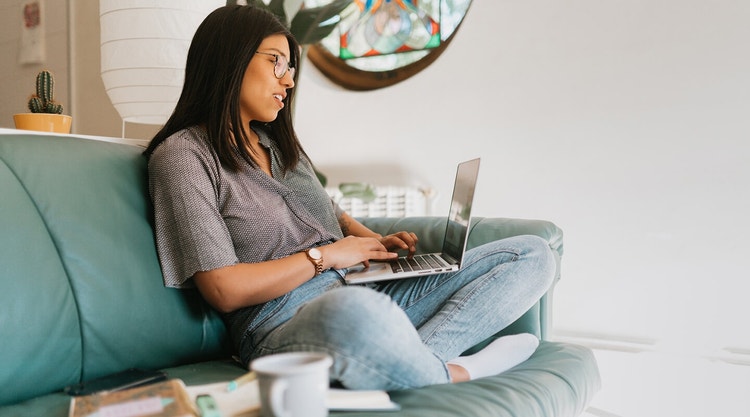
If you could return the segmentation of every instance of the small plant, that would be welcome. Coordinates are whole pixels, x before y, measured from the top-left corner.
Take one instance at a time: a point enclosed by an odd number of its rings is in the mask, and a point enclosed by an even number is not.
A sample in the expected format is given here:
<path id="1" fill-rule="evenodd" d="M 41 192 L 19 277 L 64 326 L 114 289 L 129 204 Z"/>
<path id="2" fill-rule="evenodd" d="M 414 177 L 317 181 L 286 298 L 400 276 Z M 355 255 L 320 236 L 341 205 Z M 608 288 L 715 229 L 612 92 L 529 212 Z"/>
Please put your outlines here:
<path id="1" fill-rule="evenodd" d="M 364 204 L 369 204 L 377 198 L 377 193 L 374 187 L 370 184 L 358 182 L 359 183 L 342 183 L 338 186 L 342 194 L 342 197 L 355 198 L 361 200 Z"/>
<path id="2" fill-rule="evenodd" d="M 54 101 L 54 80 L 52 75 L 48 70 L 43 70 L 37 75 L 36 84 L 36 94 L 31 97 L 28 104 L 29 110 L 33 113 L 41 113 L 62 114 L 63 110 L 62 104 L 59 104 Z"/>

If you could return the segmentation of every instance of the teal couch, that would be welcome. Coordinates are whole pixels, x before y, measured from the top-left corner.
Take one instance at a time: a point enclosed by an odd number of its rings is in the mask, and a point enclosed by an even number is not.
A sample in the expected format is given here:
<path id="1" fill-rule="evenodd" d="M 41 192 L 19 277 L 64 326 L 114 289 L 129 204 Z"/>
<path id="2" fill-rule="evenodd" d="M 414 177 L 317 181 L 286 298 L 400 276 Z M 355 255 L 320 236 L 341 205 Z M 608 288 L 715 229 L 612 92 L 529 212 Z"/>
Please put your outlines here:
<path id="1" fill-rule="evenodd" d="M 41 135 L 5 129 L 0 131 L 0 335 L 0 416 L 67 416 L 69 398 L 60 391 L 65 386 L 132 367 L 163 369 L 190 385 L 228 380 L 245 372 L 231 360 L 226 330 L 219 316 L 194 291 L 163 288 L 151 227 L 145 163 L 140 147 L 64 135 Z M 551 416 L 578 416 L 600 387 L 598 369 L 591 351 L 580 346 L 544 340 L 531 359 L 504 374 L 461 384 L 449 384 L 391 393 L 403 410 L 385 416 Z M 556 254 L 562 254 L 562 232 L 554 224 L 544 221 L 480 218 L 473 221 L 469 246 L 515 234 L 535 234 L 546 238 Z M 421 250 L 437 249 L 441 234 L 439 217 L 362 219 L 366 225 L 384 234 L 392 230 L 409 229 L 420 235 Z M 547 305 L 546 297 L 505 332 L 530 332 L 546 337 Z M 361 412 L 346 416 L 379 415 Z"/>

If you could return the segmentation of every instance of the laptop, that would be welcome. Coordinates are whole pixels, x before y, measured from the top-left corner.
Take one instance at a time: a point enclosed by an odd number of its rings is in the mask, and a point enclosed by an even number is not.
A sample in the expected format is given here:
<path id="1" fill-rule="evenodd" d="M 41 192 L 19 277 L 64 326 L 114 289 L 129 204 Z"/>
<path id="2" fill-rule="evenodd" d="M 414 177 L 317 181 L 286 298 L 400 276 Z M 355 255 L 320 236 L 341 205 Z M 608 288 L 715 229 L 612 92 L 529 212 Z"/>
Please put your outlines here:
<path id="1" fill-rule="evenodd" d="M 443 242 L 442 251 L 438 253 L 415 255 L 411 258 L 404 256 L 392 261 L 371 261 L 368 269 L 361 265 L 350 268 L 345 278 L 346 284 L 361 284 L 379 281 L 401 279 L 447 272 L 460 269 L 466 246 L 471 218 L 471 211 L 479 168 L 480 158 L 459 163 L 457 170 Z"/>

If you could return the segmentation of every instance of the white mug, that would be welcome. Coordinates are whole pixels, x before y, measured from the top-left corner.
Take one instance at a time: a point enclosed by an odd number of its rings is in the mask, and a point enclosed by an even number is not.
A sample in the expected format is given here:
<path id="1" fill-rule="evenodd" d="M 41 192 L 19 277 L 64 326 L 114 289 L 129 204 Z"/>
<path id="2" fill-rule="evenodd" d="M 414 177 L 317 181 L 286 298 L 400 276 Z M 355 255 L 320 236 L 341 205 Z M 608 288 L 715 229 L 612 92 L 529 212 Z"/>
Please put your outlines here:
<path id="1" fill-rule="evenodd" d="M 266 356 L 253 360 L 250 367 L 256 373 L 258 378 L 262 417 L 324 417 L 328 415 L 326 401 L 329 385 L 329 369 L 333 362 L 331 357 L 325 353 L 311 352 L 293 352 Z"/>

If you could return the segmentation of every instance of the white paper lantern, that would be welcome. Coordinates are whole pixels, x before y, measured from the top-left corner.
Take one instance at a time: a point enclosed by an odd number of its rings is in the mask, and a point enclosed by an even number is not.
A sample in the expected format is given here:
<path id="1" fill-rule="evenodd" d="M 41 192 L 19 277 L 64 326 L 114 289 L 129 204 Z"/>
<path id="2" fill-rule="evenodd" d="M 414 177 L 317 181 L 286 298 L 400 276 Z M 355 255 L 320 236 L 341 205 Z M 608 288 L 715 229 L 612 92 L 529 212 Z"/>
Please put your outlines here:
<path id="1" fill-rule="evenodd" d="M 101 74 L 107 94 L 124 122 L 148 124 L 164 124 L 173 111 L 182 89 L 185 64 L 190 43 L 197 28 L 206 16 L 212 11 L 227 3 L 219 0 L 100 0 L 101 52 Z"/>

